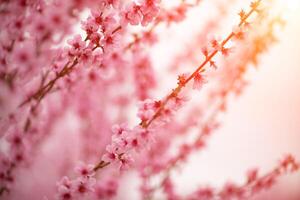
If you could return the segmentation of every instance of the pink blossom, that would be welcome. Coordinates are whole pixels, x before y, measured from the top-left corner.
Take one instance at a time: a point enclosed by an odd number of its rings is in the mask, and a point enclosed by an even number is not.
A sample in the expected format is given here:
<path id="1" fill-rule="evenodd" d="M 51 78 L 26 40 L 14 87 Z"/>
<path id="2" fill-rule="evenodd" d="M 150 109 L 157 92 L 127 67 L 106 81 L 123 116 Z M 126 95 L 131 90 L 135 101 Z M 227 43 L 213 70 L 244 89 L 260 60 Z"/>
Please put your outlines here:
<path id="1" fill-rule="evenodd" d="M 58 190 L 58 193 L 56 197 L 57 200 L 70 200 L 74 199 L 73 194 L 72 196 L 72 191 L 68 188 L 64 187 L 60 187 Z"/>
<path id="2" fill-rule="evenodd" d="M 103 20 L 101 24 L 103 32 L 105 33 L 109 33 L 114 31 L 117 28 L 119 24 L 117 22 L 116 17 L 114 13 L 110 13 L 112 14 L 105 15 L 103 18 Z"/>
<path id="3" fill-rule="evenodd" d="M 160 0 L 143 0 L 141 8 L 141 10 L 143 14 L 143 18 L 142 25 L 145 26 L 149 24 L 158 14 L 159 12 L 159 8 L 158 6 L 160 2 Z"/>
<path id="4" fill-rule="evenodd" d="M 154 130 L 149 129 L 145 129 L 138 126 L 139 127 L 135 127 L 134 131 L 136 131 L 136 135 L 140 143 L 143 147 L 143 148 L 147 148 L 148 147 L 153 143 L 155 142 L 154 131 Z"/>
<path id="5" fill-rule="evenodd" d="M 243 29 L 239 26 L 233 28 L 233 33 L 236 39 L 241 40 L 245 38 L 245 34 Z"/>
<path id="6" fill-rule="evenodd" d="M 117 31 L 116 33 L 112 33 L 106 34 L 106 35 L 103 39 L 102 37 L 101 43 L 103 44 L 103 48 L 104 48 L 106 52 L 111 52 L 115 49 L 119 47 L 120 43 L 119 44 L 120 40 L 120 36 Z"/>
<path id="7" fill-rule="evenodd" d="M 140 24 L 141 21 L 143 16 L 140 10 L 140 6 L 134 3 L 130 3 L 123 12 L 123 23 L 121 24 L 127 25 L 125 24 L 130 23 L 132 25 L 136 25 Z"/>
<path id="8" fill-rule="evenodd" d="M 7 136 L 7 140 L 10 144 L 11 146 L 12 144 L 12 148 L 17 149 L 15 148 L 19 149 L 23 147 L 24 143 L 23 138 L 19 131 L 15 130 L 17 131 L 15 131 Z"/>
<path id="9" fill-rule="evenodd" d="M 117 160 L 118 159 L 118 155 L 116 154 L 115 149 L 112 145 L 108 146 L 107 146 L 105 154 L 102 156 L 102 160 L 106 162 L 113 162 Z"/>
<path id="10" fill-rule="evenodd" d="M 140 138 L 138 138 L 138 137 L 134 135 L 135 136 L 128 137 L 127 139 L 129 147 L 132 149 L 138 150 L 142 148 L 142 146 Z"/>
<path id="11" fill-rule="evenodd" d="M 253 169 L 249 171 L 247 175 L 247 181 L 248 183 L 252 183 L 252 182 L 256 181 L 256 180 L 258 177 L 258 170 L 257 169 Z"/>
<path id="12" fill-rule="evenodd" d="M 195 200 L 199 199 L 208 200 L 212 200 L 214 197 L 214 190 L 212 188 L 208 187 L 204 188 L 202 188 L 197 191 L 190 197 L 189 196 L 189 200 Z"/>
<path id="13" fill-rule="evenodd" d="M 170 178 L 166 178 L 168 179 L 165 179 L 162 186 L 164 191 L 167 196 L 168 199 L 171 200 L 179 200 L 180 198 L 175 194 L 174 187 L 173 183 Z"/>
<path id="14" fill-rule="evenodd" d="M 57 186 L 60 187 L 64 187 L 70 189 L 72 188 L 72 183 L 73 185 L 72 180 L 71 182 L 67 176 L 66 176 L 62 177 L 62 178 L 58 183 L 57 181 Z"/>
<path id="15" fill-rule="evenodd" d="M 13 58 L 15 62 L 15 65 L 18 67 L 22 66 L 22 71 L 31 69 L 34 65 L 35 64 L 34 61 L 35 56 L 34 53 L 34 46 L 31 42 L 27 43 L 29 42 L 25 43 L 24 43 L 14 50 L 13 54 Z"/>
<path id="16" fill-rule="evenodd" d="M 79 60 L 84 64 L 88 64 L 87 65 L 92 62 L 92 53 L 93 53 L 91 49 L 83 49 L 85 50 L 81 50 L 83 51 L 81 52 Z"/>
<path id="17" fill-rule="evenodd" d="M 95 22 L 93 18 L 89 17 L 86 21 L 82 22 L 82 26 L 83 30 L 85 30 L 88 36 L 89 36 L 97 32 L 99 28 L 99 25 Z"/>
<path id="18" fill-rule="evenodd" d="M 96 45 L 99 46 L 100 45 L 100 41 L 102 37 L 102 35 L 98 33 L 94 32 L 92 33 L 88 36 L 91 42 Z"/>
<path id="19" fill-rule="evenodd" d="M 71 47 L 69 50 L 69 54 L 72 56 L 77 56 L 81 55 L 83 49 L 85 48 L 86 44 L 83 40 L 82 42 L 82 37 L 79 35 L 75 35 L 73 39 L 68 40 L 68 44 L 72 46 Z"/>
<path id="20" fill-rule="evenodd" d="M 194 78 L 193 89 L 197 89 L 197 90 L 201 89 L 206 82 L 205 77 L 201 74 L 199 73 L 198 72 Z"/>
<path id="21" fill-rule="evenodd" d="M 209 54 L 209 51 L 207 47 L 203 47 L 205 48 L 202 48 L 202 52 L 205 57 L 207 58 Z"/>
<path id="22" fill-rule="evenodd" d="M 130 169 L 130 168 L 132 165 L 134 160 L 133 159 L 131 155 L 127 154 L 123 154 L 120 159 L 119 165 L 119 169 L 122 171 Z"/>
<path id="23" fill-rule="evenodd" d="M 215 50 L 218 51 L 222 51 L 222 47 L 223 47 L 220 41 L 218 40 L 220 39 L 217 39 L 213 38 L 210 42 L 211 47 Z"/>
<path id="24" fill-rule="evenodd" d="M 91 64 L 96 66 L 100 66 L 103 60 L 103 51 L 99 49 L 98 49 L 94 51 L 93 50 L 93 54 Z"/>
<path id="25" fill-rule="evenodd" d="M 74 199 L 74 197 L 72 193 L 73 185 L 73 184 L 68 178 L 68 177 L 64 176 L 66 177 L 64 177 L 58 182 L 57 183 L 58 191 L 58 195 L 57 193 L 56 199 L 61 200 L 69 200 Z"/>
<path id="26" fill-rule="evenodd" d="M 46 39 L 44 38 L 49 36 L 47 36 L 51 31 L 49 25 L 48 25 L 46 20 L 45 18 L 41 16 L 37 16 L 34 20 L 32 26 L 31 33 L 36 37 L 40 39 Z"/>
<path id="27" fill-rule="evenodd" d="M 83 198 L 81 197 L 85 196 L 90 193 L 94 191 L 94 187 L 96 183 L 96 179 L 92 178 L 84 179 L 78 178 L 78 179 L 74 181 L 74 194 L 77 196 Z"/>
<path id="28" fill-rule="evenodd" d="M 155 113 L 155 111 L 154 102 L 148 99 L 146 100 L 145 101 L 140 103 L 139 107 L 138 116 L 142 121 L 145 121 L 151 118 Z"/>
<path id="29" fill-rule="evenodd" d="M 220 194 L 223 199 L 231 199 L 236 198 L 240 199 L 242 198 L 244 194 L 244 190 L 241 188 L 240 188 L 236 185 L 232 183 L 227 183 L 224 187 Z"/>
<path id="30" fill-rule="evenodd" d="M 85 177 L 93 177 L 95 174 L 94 169 L 94 165 L 85 165 L 84 163 L 80 163 L 80 165 L 78 165 L 75 169 L 75 170 L 78 174 L 79 175 L 84 178 Z"/>
<path id="31" fill-rule="evenodd" d="M 124 123 L 120 125 L 117 124 L 112 126 L 112 132 L 115 134 L 120 136 L 121 135 L 126 135 L 129 130 L 129 128 L 127 124 L 125 123 Z"/>
<path id="32" fill-rule="evenodd" d="M 146 32 L 145 33 L 142 39 L 142 40 L 150 44 L 151 45 L 155 44 L 158 40 L 158 38 L 157 34 L 154 33 L 150 31 L 150 32 L 148 31 Z"/>

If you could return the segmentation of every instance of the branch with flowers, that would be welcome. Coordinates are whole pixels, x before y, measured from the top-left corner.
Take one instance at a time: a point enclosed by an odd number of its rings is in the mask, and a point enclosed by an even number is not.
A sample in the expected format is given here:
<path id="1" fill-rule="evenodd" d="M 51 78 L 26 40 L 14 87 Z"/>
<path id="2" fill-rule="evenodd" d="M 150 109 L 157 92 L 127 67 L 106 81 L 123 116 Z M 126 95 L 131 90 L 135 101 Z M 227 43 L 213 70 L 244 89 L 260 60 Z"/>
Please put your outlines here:
<path id="1" fill-rule="evenodd" d="M 242 33 L 242 29 L 247 22 L 246 20 L 256 11 L 257 11 L 259 3 L 251 3 L 251 9 L 246 15 L 243 11 L 241 15 L 241 21 L 238 26 L 238 30 L 229 34 L 229 36 L 220 43 L 214 39 L 211 43 L 212 48 L 211 52 L 205 49 L 204 54 L 206 58 L 204 62 L 189 76 L 181 75 L 178 78 L 178 86 L 172 90 L 172 92 L 163 100 L 154 102 L 148 101 L 142 104 L 138 114 L 141 120 L 140 124 L 137 129 L 142 129 L 142 132 L 148 132 L 144 134 L 148 135 L 149 129 L 156 128 L 155 125 L 152 127 L 150 126 L 156 121 L 154 120 L 161 121 L 159 124 L 163 123 L 164 118 L 169 117 L 172 112 L 178 109 L 181 105 L 183 99 L 179 95 L 182 89 L 192 80 L 194 81 L 193 86 L 194 89 L 200 89 L 205 82 L 204 76 L 203 74 L 205 65 L 209 63 L 211 68 L 216 66 L 213 60 L 212 60 L 217 53 L 220 52 L 224 55 L 229 49 L 225 47 L 225 46 L 230 39 L 234 37 L 239 37 Z M 95 170 L 97 170 L 103 166 L 107 166 L 109 162 L 102 161 L 96 166 Z M 119 156 L 111 155 L 107 157 L 119 158 L 124 154 L 116 154 Z M 174 101 L 173 108 L 167 107 L 170 101 Z M 123 130 L 122 129 L 114 133 L 122 134 Z M 161 117 L 163 119 L 157 119 Z M 117 149 L 119 148 L 115 147 Z"/>
<path id="2" fill-rule="evenodd" d="M 154 188 L 160 189 L 166 181 L 170 184 L 170 175 L 172 170 L 178 168 L 178 165 L 182 164 L 186 161 L 188 156 L 194 151 L 203 150 L 210 136 L 220 126 L 220 122 L 217 121 L 218 117 L 221 113 L 226 111 L 227 104 L 230 94 L 240 95 L 246 86 L 244 77 L 250 64 L 256 62 L 257 58 L 261 53 L 265 52 L 267 47 L 274 43 L 274 38 L 270 37 L 273 33 L 276 25 L 281 25 L 282 21 L 278 17 L 272 18 L 267 20 L 265 16 L 258 19 L 256 23 L 260 22 L 260 26 L 265 26 L 265 23 L 268 25 L 266 30 L 258 36 L 249 36 L 248 39 L 252 41 L 248 42 L 254 46 L 250 48 L 241 49 L 239 53 L 235 56 L 239 58 L 238 62 L 227 58 L 224 65 L 227 69 L 223 70 L 227 73 L 221 73 L 226 77 L 221 79 L 220 84 L 224 85 L 224 80 L 227 83 L 225 87 L 218 87 L 219 91 L 211 91 L 213 94 L 205 105 L 206 110 L 210 110 L 208 106 L 213 105 L 214 108 L 210 112 L 207 118 L 201 123 L 196 123 L 193 125 L 187 123 L 190 117 L 182 124 L 188 124 L 187 128 L 195 127 L 199 127 L 199 133 L 192 143 L 183 143 L 179 148 L 177 154 L 172 157 L 170 157 L 164 168 L 159 171 L 152 169 L 156 167 L 149 164 L 146 169 L 142 168 L 141 171 L 144 177 L 152 178 L 156 175 L 160 175 L 164 177 L 161 181 L 159 186 Z M 253 49 L 257 49 L 258 44 L 261 47 L 259 51 L 253 51 Z M 185 129 L 179 128 L 181 135 L 184 130 Z M 202 117 L 198 114 L 197 114 L 197 119 Z M 154 192 L 154 189 L 149 189 L 147 190 Z M 196 107 L 192 109 L 194 114 Z M 262 20 L 267 22 L 261 24 Z M 251 29 L 249 29 L 249 34 L 251 34 Z M 173 130 L 173 135 L 177 131 Z M 148 159 L 151 160 L 150 156 Z"/>
<path id="3" fill-rule="evenodd" d="M 162 191 L 164 199 L 241 199 L 250 198 L 264 189 L 269 189 L 279 177 L 290 172 L 295 174 L 299 169 L 299 162 L 290 154 L 273 170 L 260 177 L 257 170 L 251 171 L 244 185 L 233 184 L 229 183 L 219 190 L 208 187 L 199 189 L 187 196 L 176 191 L 171 174 L 179 166 L 185 164 L 188 156 L 199 150 L 203 150 L 210 136 L 220 126 L 219 115 L 225 111 L 232 94 L 240 95 L 246 85 L 245 75 L 250 65 L 257 64 L 257 58 L 268 49 L 275 40 L 274 35 L 274 27 L 283 23 L 280 18 L 271 17 L 267 14 L 269 7 L 263 8 L 261 0 L 251 2 L 249 11 L 239 11 L 239 22 L 223 40 L 215 38 L 206 41 L 205 37 L 221 27 L 223 18 L 230 12 L 224 11 L 234 4 L 233 0 L 227 5 L 218 0 L 208 2 L 217 7 L 221 17 L 211 20 L 214 26 L 210 29 L 211 23 L 192 39 L 194 44 L 174 61 L 169 72 L 165 77 L 174 77 L 179 74 L 177 86 L 161 100 L 151 100 L 161 86 L 159 81 L 160 75 L 155 68 L 156 58 L 151 56 L 151 52 L 160 42 L 160 25 L 165 24 L 164 32 L 188 21 L 190 12 L 200 9 L 205 0 L 179 0 L 173 5 L 169 7 L 167 2 L 159 0 L 123 1 L 118 0 L 50 1 L 23 1 L 5 1 L 0 4 L 0 15 L 4 18 L 0 23 L 0 82 L 0 137 L 0 198 L 9 199 L 18 199 L 25 193 L 24 199 L 108 199 L 117 198 L 119 189 L 126 188 L 122 181 L 127 171 L 137 171 L 141 180 L 140 191 L 141 199 L 155 199 L 158 191 Z M 187 94 L 202 89 L 209 90 L 207 102 L 194 104 L 187 98 Z M 140 100 L 137 113 L 139 122 L 132 129 L 131 110 Z M 187 62 L 192 62 L 195 67 L 195 60 L 200 64 L 189 73 L 179 73 Z M 197 135 L 191 143 L 183 142 L 193 128 L 197 128 Z M 28 172 L 48 179 L 35 182 L 28 180 Z M 42 189 L 35 193 L 26 191 L 26 185 L 36 185 Z M 80 34 L 73 34 L 73 28 L 82 18 Z M 150 180 L 160 178 L 159 185 L 152 185 Z M 213 82 L 217 84 L 215 88 L 205 87 Z M 184 113 L 185 107 L 190 105 L 191 110 Z M 71 171 L 75 164 L 75 175 Z M 182 142 L 175 144 L 178 137 Z M 176 152 L 169 153 L 175 147 Z M 84 163 L 96 163 L 91 166 Z"/>

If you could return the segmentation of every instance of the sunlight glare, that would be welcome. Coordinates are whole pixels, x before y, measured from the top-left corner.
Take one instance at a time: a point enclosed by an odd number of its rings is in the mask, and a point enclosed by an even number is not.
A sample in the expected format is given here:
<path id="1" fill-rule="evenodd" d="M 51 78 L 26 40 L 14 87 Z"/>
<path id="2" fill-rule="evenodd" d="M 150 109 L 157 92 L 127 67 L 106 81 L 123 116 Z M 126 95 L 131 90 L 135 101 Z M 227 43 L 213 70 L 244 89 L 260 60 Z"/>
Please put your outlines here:
<path id="1" fill-rule="evenodd" d="M 294 12 L 300 9 L 300 0 L 278 0 L 280 4 L 281 5 L 285 7 L 290 11 L 293 11 Z"/>

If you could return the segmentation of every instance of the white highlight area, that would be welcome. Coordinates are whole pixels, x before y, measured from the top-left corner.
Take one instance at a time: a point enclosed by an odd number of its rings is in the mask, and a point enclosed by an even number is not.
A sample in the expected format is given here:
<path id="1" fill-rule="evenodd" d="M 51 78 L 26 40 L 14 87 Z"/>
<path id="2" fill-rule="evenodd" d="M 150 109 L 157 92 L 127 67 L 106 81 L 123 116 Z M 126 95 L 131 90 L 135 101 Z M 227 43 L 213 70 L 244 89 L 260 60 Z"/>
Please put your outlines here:
<path id="1" fill-rule="evenodd" d="M 279 2 L 281 6 L 285 7 L 290 11 L 294 12 L 295 13 L 296 11 L 300 11 L 300 0 L 278 0 L 278 2 Z"/>

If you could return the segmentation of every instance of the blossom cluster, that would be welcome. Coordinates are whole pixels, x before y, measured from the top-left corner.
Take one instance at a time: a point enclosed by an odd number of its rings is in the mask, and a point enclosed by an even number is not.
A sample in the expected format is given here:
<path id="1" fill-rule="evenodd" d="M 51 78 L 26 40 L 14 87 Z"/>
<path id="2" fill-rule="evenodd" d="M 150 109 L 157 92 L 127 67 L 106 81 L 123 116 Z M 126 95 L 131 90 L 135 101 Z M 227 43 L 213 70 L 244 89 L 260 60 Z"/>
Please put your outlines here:
<path id="1" fill-rule="evenodd" d="M 89 192 L 94 191 L 94 187 L 96 180 L 96 179 L 92 177 L 95 175 L 93 165 L 90 165 L 86 166 L 82 164 L 76 168 L 77 175 L 78 173 L 78 177 L 77 179 L 73 181 L 69 180 L 69 178 L 65 176 L 57 183 L 58 189 L 58 194 L 57 198 L 60 199 L 68 199 L 81 198 Z"/>
<path id="2" fill-rule="evenodd" d="M 269 172 L 264 175 L 260 176 L 257 169 L 253 169 L 248 172 L 246 177 L 247 177 L 245 184 L 240 186 L 236 184 L 232 183 L 228 183 L 219 191 L 216 190 L 210 187 L 201 188 L 196 191 L 187 198 L 187 199 L 191 200 L 196 199 L 215 199 L 219 198 L 224 199 L 246 199 L 250 197 L 256 193 L 265 190 L 267 190 L 273 186 L 276 182 L 279 176 L 285 173 L 290 173 L 299 170 L 299 163 L 296 163 L 294 159 L 291 155 L 287 155 L 279 164 L 279 165 Z"/>
<path id="3" fill-rule="evenodd" d="M 263 9 L 261 0 L 253 1 L 248 10 L 243 10 L 238 13 L 238 22 L 225 38 L 211 37 L 211 32 L 220 28 L 229 5 L 225 5 L 216 0 L 210 2 L 218 7 L 220 16 L 211 19 L 203 30 L 192 39 L 192 44 L 173 59 L 168 74 L 173 78 L 177 76 L 177 85 L 160 99 L 154 98 L 155 91 L 159 90 L 161 86 L 160 74 L 155 67 L 156 58 L 151 55 L 151 49 L 160 43 L 161 30 L 167 31 L 189 18 L 189 11 L 199 8 L 204 0 L 178 1 L 176 5 L 169 7 L 165 6 L 166 2 L 162 0 L 83 0 L 77 1 L 16 0 L 0 2 L 0 194 L 0 198 L 11 199 L 19 199 L 25 194 L 24 199 L 57 199 L 61 200 L 82 199 L 115 199 L 120 189 L 126 188 L 122 180 L 124 174 L 132 169 L 139 173 L 140 185 L 140 192 L 143 199 L 154 199 L 161 189 L 165 199 L 241 199 L 248 198 L 272 186 L 279 177 L 287 173 L 299 171 L 299 164 L 293 156 L 289 155 L 269 173 L 260 177 L 257 169 L 250 171 L 244 185 L 229 183 L 220 190 L 208 187 L 199 189 L 187 196 L 178 193 L 171 175 L 179 165 L 183 165 L 191 154 L 204 149 L 210 137 L 222 124 L 218 117 L 225 112 L 231 95 L 241 95 L 247 84 L 245 75 L 253 63 L 257 66 L 258 58 L 275 42 L 274 29 L 282 23 L 281 19 L 267 14 L 269 7 Z M 207 97 L 200 103 L 193 104 L 189 96 L 205 88 L 209 89 Z M 184 141 L 195 127 L 198 133 L 192 142 Z M 30 183 L 28 176 L 34 174 L 43 179 Z M 26 189 L 32 185 L 41 189 L 34 193 Z M 131 109 L 137 105 L 136 116 L 131 116 Z M 157 186 L 153 183 L 152 179 L 159 179 Z M 76 32 L 76 26 L 80 26 L 81 33 Z M 183 68 L 188 62 L 192 67 Z M 215 87 L 209 88 L 210 83 L 214 83 Z M 230 0 L 231 5 L 236 0 Z"/>

